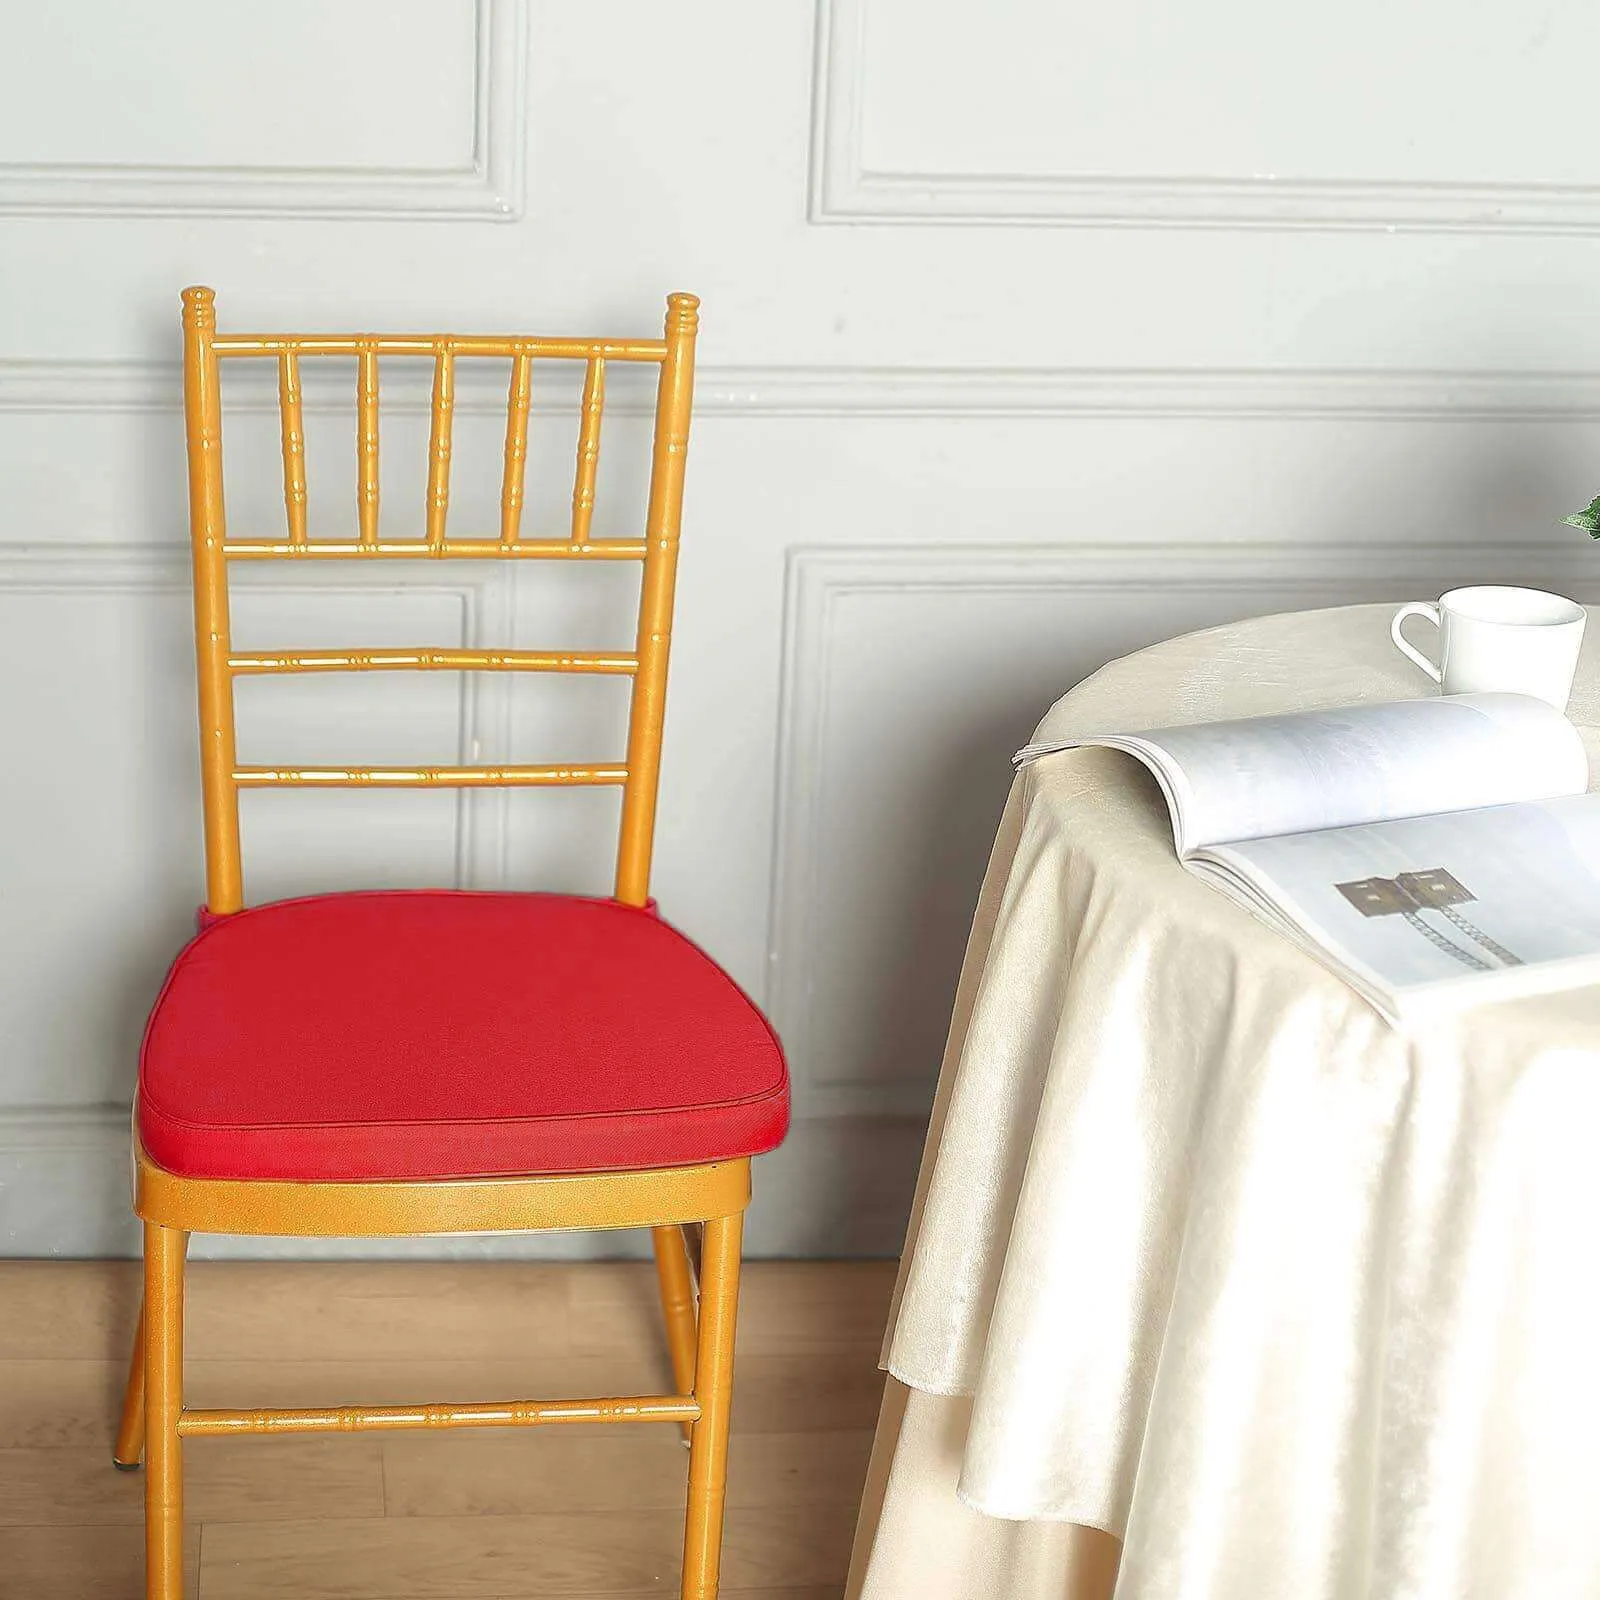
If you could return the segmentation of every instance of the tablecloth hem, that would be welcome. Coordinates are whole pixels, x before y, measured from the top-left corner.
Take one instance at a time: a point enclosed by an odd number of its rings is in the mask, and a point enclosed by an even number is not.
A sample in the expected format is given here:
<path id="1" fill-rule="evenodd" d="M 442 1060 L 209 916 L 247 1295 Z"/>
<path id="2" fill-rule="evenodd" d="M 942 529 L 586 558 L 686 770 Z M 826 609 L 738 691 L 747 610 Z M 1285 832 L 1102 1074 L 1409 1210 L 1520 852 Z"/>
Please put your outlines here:
<path id="1" fill-rule="evenodd" d="M 945 1385 L 913 1377 L 890 1361 L 880 1360 L 879 1369 L 909 1388 L 925 1394 L 946 1398 L 972 1398 L 973 1388 L 969 1385 Z"/>
<path id="2" fill-rule="evenodd" d="M 1090 1513 L 1065 1510 L 1046 1511 L 1034 1509 L 1026 1510 L 1000 1510 L 987 1505 L 969 1491 L 962 1480 L 957 1482 L 956 1496 L 962 1505 L 977 1514 L 999 1521 L 1018 1523 L 1034 1523 L 1068 1524 L 1094 1529 L 1122 1542 L 1125 1538 L 1125 1525 L 1118 1525 L 1102 1513 Z"/>
<path id="3" fill-rule="evenodd" d="M 969 1488 L 963 1476 L 956 1483 L 956 1498 L 973 1513 L 999 1521 L 1063 1523 L 1091 1528 L 1121 1541 L 1125 1538 L 1125 1524 L 1099 1511 L 1085 1513 L 1069 1509 L 1003 1509 L 988 1503 Z M 892 1363 L 880 1360 L 879 1369 L 911 1391 L 943 1399 L 971 1399 L 973 1391 L 971 1386 L 961 1387 L 940 1386 L 911 1379 Z"/>

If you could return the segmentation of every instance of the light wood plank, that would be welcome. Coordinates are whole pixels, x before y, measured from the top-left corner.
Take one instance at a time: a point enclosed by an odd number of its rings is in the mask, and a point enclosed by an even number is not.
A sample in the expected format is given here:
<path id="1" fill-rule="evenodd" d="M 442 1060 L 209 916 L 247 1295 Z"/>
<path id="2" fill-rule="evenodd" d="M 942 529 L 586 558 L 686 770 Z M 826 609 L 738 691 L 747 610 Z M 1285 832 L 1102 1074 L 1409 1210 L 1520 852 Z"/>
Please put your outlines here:
<path id="1" fill-rule="evenodd" d="M 570 1349 L 568 1308 L 572 1278 L 586 1263 L 493 1263 L 195 1262 L 189 1267 L 187 1348 L 192 1356 L 253 1357 L 267 1360 L 400 1358 L 431 1359 L 445 1352 L 458 1359 L 526 1358 L 530 1352 L 560 1353 Z M 0 1262 L 0 1359 L 125 1358 L 138 1313 L 139 1271 L 134 1263 Z"/>
<path id="2" fill-rule="evenodd" d="M 97 1446 L 110 1450 L 128 1366 L 126 1353 L 121 1360 L 0 1360 L 0 1449 Z"/>
<path id="3" fill-rule="evenodd" d="M 130 1600 L 143 1593 L 143 1529 L 136 1526 L 102 1527 L 60 1526 L 7 1529 L 0 1541 L 0 1600 Z M 200 1526 L 191 1524 L 185 1540 L 185 1588 L 191 1594 L 199 1594 Z"/>
<path id="4" fill-rule="evenodd" d="M 836 1584 L 812 1586 L 750 1589 L 746 1588 L 730 1589 L 725 1584 L 720 1587 L 719 1600 L 840 1600 L 840 1586 Z M 669 1600 L 670 1585 L 661 1585 L 649 1589 L 610 1592 L 605 1600 Z M 577 1592 L 569 1590 L 560 1595 L 542 1589 L 536 1594 L 497 1597 L 497 1600 L 585 1600 Z"/>
<path id="5" fill-rule="evenodd" d="M 840 1587 L 835 1584 L 814 1586 L 748 1589 L 730 1589 L 725 1585 L 720 1588 L 719 1600 L 840 1600 Z M 604 1600 L 671 1600 L 669 1585 L 657 1585 L 649 1588 L 607 1592 Z M 588 1597 L 570 1589 L 559 1593 L 542 1588 L 537 1593 L 514 1596 L 496 1596 L 492 1600 L 592 1600 L 592 1592 Z M 414 1596 L 408 1594 L 396 1596 L 369 1596 L 363 1600 L 414 1600 Z M 430 1600 L 485 1600 L 485 1597 L 454 1596 L 450 1597 L 430 1597 Z"/>
<path id="6" fill-rule="evenodd" d="M 684 1503 L 686 1454 L 675 1430 L 617 1426 L 607 1429 L 492 1433 L 479 1436 L 393 1436 L 383 1441 L 386 1502 L 390 1516 L 500 1515 L 678 1508 Z M 852 1506 L 858 1503 L 873 1435 L 865 1430 L 847 1433 L 744 1434 L 733 1441 L 728 1472 L 728 1502 L 731 1507 Z"/>
<path id="7" fill-rule="evenodd" d="M 894 1262 L 754 1262 L 742 1279 L 740 1324 L 741 1351 L 764 1356 L 863 1351 L 875 1361 L 883 1341 L 888 1308 L 898 1267 Z"/>
<path id="8" fill-rule="evenodd" d="M 604 1594 L 668 1584 L 678 1570 L 683 1518 L 676 1512 L 648 1511 L 629 1516 L 583 1514 L 454 1518 L 392 1518 L 381 1521 L 318 1521 L 206 1525 L 201 1576 L 203 1600 L 264 1600 L 291 1595 L 297 1600 L 372 1600 L 398 1593 L 424 1600 L 495 1600 L 507 1594 Z M 843 1583 L 854 1518 L 841 1508 L 742 1509 L 729 1513 L 722 1571 L 730 1589 Z"/>
<path id="9" fill-rule="evenodd" d="M 876 1365 L 876 1351 L 859 1351 L 849 1356 L 810 1355 L 793 1357 L 739 1356 L 735 1368 L 732 1434 L 784 1431 L 848 1431 L 874 1428 L 881 1403 L 885 1378 Z"/>
<path id="10" fill-rule="evenodd" d="M 866 1350 L 875 1356 L 883 1337 L 896 1268 L 890 1262 L 751 1262 L 742 1271 L 739 1322 L 739 1356 Z M 652 1267 L 633 1263 L 588 1263 L 571 1276 L 573 1348 L 597 1354 L 626 1351 L 658 1337 Z"/>
<path id="11" fill-rule="evenodd" d="M 196 1356 L 296 1359 L 438 1358 L 443 1349 L 456 1358 L 488 1360 L 577 1351 L 598 1355 L 632 1350 L 660 1339 L 652 1267 L 633 1263 L 200 1262 L 189 1271 L 189 1346 Z M 745 1268 L 740 1320 L 741 1354 L 757 1355 L 870 1348 L 880 1345 L 895 1273 L 893 1263 L 754 1263 Z M 138 1303 L 138 1272 L 133 1263 L 0 1262 L 0 1360 L 118 1357 L 131 1336 Z"/>
<path id="12" fill-rule="evenodd" d="M 0 1263 L 0 1360 L 79 1358 L 95 1359 L 120 1358 L 125 1364 L 138 1315 L 140 1270 L 133 1262 L 74 1262 L 15 1261 Z"/>
<path id="13" fill-rule="evenodd" d="M 378 1439 L 332 1437 L 324 1439 L 194 1440 L 185 1445 L 185 1514 L 192 1520 L 268 1520 L 330 1516 L 352 1518 L 384 1515 L 383 1470 Z M 142 1513 L 142 1476 L 115 1471 L 104 1448 L 0 1449 L 0 1528 L 27 1525 L 110 1525 L 139 1523 Z"/>
<path id="14" fill-rule="evenodd" d="M 187 1351 L 193 1358 L 253 1358 L 270 1361 L 436 1359 L 443 1353 L 460 1360 L 529 1359 L 533 1352 L 558 1353 L 568 1349 L 570 1265 L 509 1263 L 316 1263 L 200 1262 L 191 1267 Z"/>

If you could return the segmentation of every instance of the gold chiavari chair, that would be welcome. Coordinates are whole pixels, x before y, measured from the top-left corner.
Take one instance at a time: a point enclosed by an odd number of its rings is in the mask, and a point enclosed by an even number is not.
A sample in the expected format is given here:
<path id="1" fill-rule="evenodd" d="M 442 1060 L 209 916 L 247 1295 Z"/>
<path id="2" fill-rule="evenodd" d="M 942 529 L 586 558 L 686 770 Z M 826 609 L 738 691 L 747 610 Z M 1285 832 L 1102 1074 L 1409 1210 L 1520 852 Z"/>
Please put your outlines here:
<path id="1" fill-rule="evenodd" d="M 695 297 L 670 296 L 663 339 L 219 335 L 211 289 L 183 292 L 184 372 L 193 557 L 207 896 L 199 933 L 177 958 L 150 1019 L 141 1058 L 135 1134 L 135 1208 L 144 1225 L 144 1302 L 114 1459 L 130 1470 L 146 1455 L 147 1597 L 182 1600 L 182 1446 L 192 1436 L 641 1421 L 679 1423 L 690 1441 L 682 1596 L 712 1600 L 718 1586 L 741 1234 L 752 1156 L 776 1146 L 788 1125 L 788 1084 L 780 1049 L 760 1013 L 708 958 L 657 916 L 648 893 L 697 321 Z M 321 1237 L 651 1227 L 676 1392 L 567 1400 L 313 1408 L 195 1409 L 183 1401 L 183 1307 L 187 1241 L 193 1231 Z M 442 891 L 331 894 L 245 907 L 237 795 L 248 787 L 575 786 L 620 785 L 623 797 L 613 897 Z M 635 561 L 643 566 L 636 648 L 630 652 L 434 649 L 238 652 L 230 644 L 228 572 L 232 560 L 420 559 Z M 395 768 L 246 766 L 236 758 L 233 681 L 244 674 L 425 670 L 625 674 L 633 678 L 625 759 L 612 763 Z M 219 363 L 254 358 L 277 362 L 287 537 L 232 537 L 225 526 Z M 448 525 L 456 364 L 480 356 L 511 361 L 498 537 L 451 538 Z M 660 366 L 649 495 L 642 539 L 594 537 L 593 516 L 606 367 L 620 361 Z M 356 359 L 357 461 L 356 537 L 310 537 L 300 367 L 318 355 Z M 379 523 L 379 360 L 429 358 L 434 372 L 422 540 L 384 540 Z M 549 360 L 586 364 L 570 530 L 564 538 L 522 535 L 532 366 Z M 689 1244 L 699 1229 L 698 1296 Z"/>

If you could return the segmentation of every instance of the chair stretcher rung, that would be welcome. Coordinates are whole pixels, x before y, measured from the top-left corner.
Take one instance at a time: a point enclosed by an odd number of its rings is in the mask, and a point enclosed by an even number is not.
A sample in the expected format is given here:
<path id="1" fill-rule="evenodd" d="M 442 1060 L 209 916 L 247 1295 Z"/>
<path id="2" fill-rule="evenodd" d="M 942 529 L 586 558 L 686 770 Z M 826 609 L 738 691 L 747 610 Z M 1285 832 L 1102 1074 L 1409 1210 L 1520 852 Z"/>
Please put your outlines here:
<path id="1" fill-rule="evenodd" d="M 301 767 L 243 766 L 233 769 L 232 780 L 239 787 L 536 787 L 621 785 L 627 781 L 627 767 L 619 766 L 460 766 L 417 768 L 383 767 Z"/>
<path id="2" fill-rule="evenodd" d="M 465 539 L 430 545 L 422 541 L 374 542 L 365 544 L 348 540 L 311 540 L 303 544 L 286 541 L 228 540 L 222 547 L 225 558 L 237 560 L 256 560 L 289 557 L 297 559 L 402 559 L 417 560 L 467 558 L 492 559 L 533 559 L 644 560 L 648 550 L 644 540 L 603 539 L 585 542 L 568 539 L 507 542 L 485 539 Z"/>
<path id="3" fill-rule="evenodd" d="M 637 655 L 626 653 L 577 652 L 545 652 L 522 650 L 425 649 L 394 649 L 363 651 L 322 650 L 295 652 L 232 653 L 229 657 L 229 670 L 239 675 L 380 670 L 498 670 L 566 673 L 633 674 L 638 667 Z"/>
<path id="4" fill-rule="evenodd" d="M 699 1418 L 700 1406 L 692 1396 L 635 1396 L 564 1401 L 526 1401 L 374 1407 L 227 1409 L 184 1409 L 180 1414 L 177 1431 L 184 1436 L 212 1436 L 476 1427 L 521 1427 L 569 1423 L 692 1422 Z"/>

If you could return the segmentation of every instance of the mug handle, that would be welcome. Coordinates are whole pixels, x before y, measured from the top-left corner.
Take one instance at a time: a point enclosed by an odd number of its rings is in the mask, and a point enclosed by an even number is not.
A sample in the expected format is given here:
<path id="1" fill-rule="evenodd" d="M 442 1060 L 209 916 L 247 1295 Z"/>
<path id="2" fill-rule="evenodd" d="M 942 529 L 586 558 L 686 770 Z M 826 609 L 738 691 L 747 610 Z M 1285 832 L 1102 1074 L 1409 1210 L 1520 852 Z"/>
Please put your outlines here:
<path id="1" fill-rule="evenodd" d="M 1437 627 L 1442 627 L 1439 608 L 1436 604 L 1425 602 L 1412 602 L 1403 606 L 1396 612 L 1391 625 L 1391 637 L 1397 648 L 1442 687 L 1442 670 L 1426 657 L 1403 637 L 1402 630 L 1403 622 L 1413 615 L 1425 617 Z"/>

